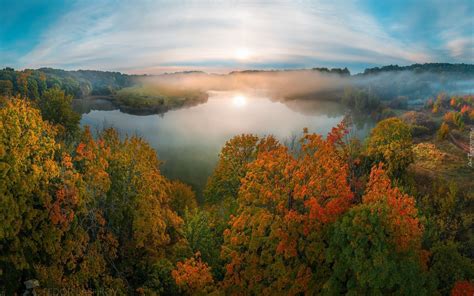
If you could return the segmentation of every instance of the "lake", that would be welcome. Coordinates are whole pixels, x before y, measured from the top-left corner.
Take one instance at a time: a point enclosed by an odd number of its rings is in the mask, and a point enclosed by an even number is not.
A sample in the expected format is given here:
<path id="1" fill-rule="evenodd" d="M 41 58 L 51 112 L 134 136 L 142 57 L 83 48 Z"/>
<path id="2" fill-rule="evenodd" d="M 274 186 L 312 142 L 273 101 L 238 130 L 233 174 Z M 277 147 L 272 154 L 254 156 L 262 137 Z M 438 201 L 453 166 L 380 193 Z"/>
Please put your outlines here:
<path id="1" fill-rule="evenodd" d="M 117 109 L 109 102 L 100 99 L 81 102 L 81 108 L 75 108 L 79 111 L 88 112 L 82 114 L 81 125 L 90 125 L 92 131 L 101 129 L 105 127 L 112 127 L 118 130 L 121 135 L 138 135 L 143 137 L 156 149 L 159 159 L 163 162 L 161 169 L 164 175 L 171 179 L 179 179 L 191 185 L 199 194 L 211 174 L 218 159 L 218 154 L 225 142 L 237 134 L 250 133 L 262 136 L 271 134 L 283 141 L 300 135 L 306 126 L 310 132 L 325 134 L 342 120 L 347 109 L 336 103 L 310 99 L 281 102 L 258 93 L 219 92 L 211 91 L 207 102 L 197 106 L 169 111 L 163 114 L 142 116 L 123 113 Z M 355 132 L 358 137 L 365 137 L 370 127 L 369 123 L 360 128 L 356 128 Z M 91 106 L 83 106 L 90 102 Z"/>

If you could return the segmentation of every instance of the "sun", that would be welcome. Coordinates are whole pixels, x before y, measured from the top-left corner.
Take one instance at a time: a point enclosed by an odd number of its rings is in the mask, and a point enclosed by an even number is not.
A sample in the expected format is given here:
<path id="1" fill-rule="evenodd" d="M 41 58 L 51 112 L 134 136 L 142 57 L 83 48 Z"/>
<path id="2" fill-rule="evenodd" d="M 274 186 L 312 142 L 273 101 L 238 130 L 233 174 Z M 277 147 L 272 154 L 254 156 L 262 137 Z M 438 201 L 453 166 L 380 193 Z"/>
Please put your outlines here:
<path id="1" fill-rule="evenodd" d="M 245 60 L 249 58 L 251 54 L 251 53 L 248 48 L 243 47 L 241 48 L 237 48 L 234 53 L 236 58 L 240 60 Z"/>
<path id="2" fill-rule="evenodd" d="M 246 105 L 247 104 L 247 100 L 245 96 L 239 95 L 238 95 L 234 97 L 232 103 L 233 101 L 233 105 L 237 107 L 242 107 Z"/>

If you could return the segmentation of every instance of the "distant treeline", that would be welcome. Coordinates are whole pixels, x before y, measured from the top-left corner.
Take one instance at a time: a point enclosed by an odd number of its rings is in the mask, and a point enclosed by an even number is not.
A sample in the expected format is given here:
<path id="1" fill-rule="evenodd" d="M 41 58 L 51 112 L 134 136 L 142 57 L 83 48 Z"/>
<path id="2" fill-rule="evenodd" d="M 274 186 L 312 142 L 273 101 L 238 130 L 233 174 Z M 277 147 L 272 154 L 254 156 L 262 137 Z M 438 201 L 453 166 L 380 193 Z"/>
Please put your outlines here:
<path id="1" fill-rule="evenodd" d="M 202 79 L 202 76 L 223 79 L 228 76 L 247 74 L 284 73 L 290 75 L 301 73 L 311 73 L 318 72 L 334 78 L 342 77 L 339 84 L 369 92 L 377 96 L 382 100 L 392 100 L 403 96 L 411 102 L 417 100 L 421 102 L 441 91 L 454 92 L 461 94 L 471 93 L 474 79 L 474 65 L 468 64 L 428 63 L 430 64 L 415 64 L 408 66 L 391 65 L 366 69 L 363 73 L 354 75 L 346 68 L 317 68 L 294 70 L 255 70 L 235 71 L 225 75 L 209 74 L 197 71 L 189 71 L 155 76 L 159 78 L 173 76 L 193 78 L 191 74 Z M 0 95 L 7 96 L 20 96 L 35 99 L 40 97 L 46 89 L 56 86 L 75 98 L 80 98 L 91 95 L 104 96 L 114 95 L 121 89 L 139 84 L 139 79 L 145 76 L 123 74 L 118 72 L 110 72 L 87 70 L 70 71 L 48 68 L 17 70 L 10 68 L 4 68 L 0 73 Z M 308 90 L 300 89 L 297 95 L 306 95 L 300 92 L 313 92 L 309 86 Z M 179 89 L 186 87 L 180 79 Z M 200 86 L 201 91 L 209 90 L 204 86 Z M 218 85 L 224 85 L 222 81 Z M 248 86 L 254 86 L 251 82 Z M 343 93 L 342 87 L 339 93 Z M 316 87 L 316 91 L 321 91 Z"/>
<path id="2" fill-rule="evenodd" d="M 67 95 L 71 95 L 78 98 L 90 95 L 109 95 L 114 94 L 119 89 L 133 85 L 134 76 L 115 72 L 110 72 L 86 70 L 70 71 L 48 68 L 41 68 L 36 70 L 28 69 L 21 71 L 17 71 L 12 68 L 5 68 L 0 71 L 0 95 L 8 96 L 11 95 L 18 95 L 35 99 L 40 97 L 46 89 L 56 87 L 63 89 Z"/>
<path id="3" fill-rule="evenodd" d="M 318 67 L 314 67 L 316 68 L 312 68 L 309 70 L 325 73 L 337 74 L 345 76 L 350 76 L 351 74 L 347 67 L 343 68 L 336 68 Z M 251 70 L 233 71 L 229 73 L 229 75 L 240 74 L 264 73 L 267 72 L 281 72 L 302 71 L 308 71 L 308 69 L 283 69 L 279 70 Z M 205 72 L 199 71 L 186 71 L 184 72 L 180 72 L 178 73 L 189 74 L 193 74 L 197 73 L 206 74 Z"/>
<path id="4" fill-rule="evenodd" d="M 388 65 L 387 66 L 370 68 L 364 70 L 363 75 L 378 74 L 383 72 L 406 71 L 412 71 L 416 73 L 432 72 L 433 73 L 454 73 L 463 74 L 461 73 L 472 75 L 474 74 L 474 65 L 470 64 L 433 63 L 426 63 L 424 64 L 413 64 L 408 66 Z"/>

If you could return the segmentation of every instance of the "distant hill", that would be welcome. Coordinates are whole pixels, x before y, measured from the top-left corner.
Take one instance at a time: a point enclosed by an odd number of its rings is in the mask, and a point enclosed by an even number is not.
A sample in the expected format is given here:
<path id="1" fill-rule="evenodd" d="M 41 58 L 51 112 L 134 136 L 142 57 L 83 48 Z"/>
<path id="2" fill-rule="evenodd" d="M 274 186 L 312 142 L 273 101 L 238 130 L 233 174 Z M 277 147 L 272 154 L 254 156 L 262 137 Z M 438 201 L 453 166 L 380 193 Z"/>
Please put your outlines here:
<path id="1" fill-rule="evenodd" d="M 68 94 L 78 98 L 90 95 L 110 95 L 123 88 L 132 86 L 137 76 L 113 72 L 86 70 L 68 71 L 59 69 L 45 68 L 36 69 L 36 70 L 29 69 L 18 71 L 11 68 L 0 69 L 0 95 L 15 95 L 20 94 L 32 98 L 36 98 L 40 96 L 45 89 L 56 86 L 61 88 Z"/>
<path id="2" fill-rule="evenodd" d="M 57 86 L 64 90 L 68 94 L 78 98 L 94 95 L 99 96 L 114 96 L 119 90 L 136 85 L 139 78 L 155 76 L 171 77 L 175 75 L 207 75 L 215 77 L 221 77 L 245 74 L 275 73 L 316 72 L 333 76 L 346 77 L 354 87 L 362 87 L 374 92 L 383 98 L 390 99 L 405 96 L 412 99 L 422 99 L 442 91 L 465 93 L 472 93 L 474 77 L 474 64 L 428 63 L 426 64 L 415 64 L 408 66 L 391 65 L 366 69 L 363 73 L 352 75 L 347 68 L 321 68 L 282 70 L 252 70 L 234 71 L 227 74 L 210 74 L 199 71 L 187 71 L 157 75 L 131 75 L 118 72 L 87 70 L 79 70 L 69 71 L 51 68 L 27 69 L 19 71 L 11 68 L 0 69 L 0 95 L 20 95 L 34 99 L 40 97 L 45 89 Z"/>
<path id="3" fill-rule="evenodd" d="M 377 74 L 384 72 L 412 71 L 416 73 L 422 73 L 426 72 L 437 73 L 454 73 L 463 74 L 474 75 L 474 64 L 465 64 L 437 63 L 426 63 L 424 64 L 414 64 L 407 66 L 390 65 L 381 67 L 377 67 L 365 69 L 362 75 L 366 75 Z"/>
<path id="4" fill-rule="evenodd" d="M 139 77 L 136 75 L 130 75 L 116 72 L 89 70 L 66 71 L 64 70 L 48 68 L 41 68 L 36 71 L 44 72 L 50 79 L 56 79 L 60 80 L 71 79 L 77 80 L 80 87 L 81 95 L 105 95 L 112 94 L 113 92 L 122 88 L 130 86 L 134 84 L 134 78 Z"/>

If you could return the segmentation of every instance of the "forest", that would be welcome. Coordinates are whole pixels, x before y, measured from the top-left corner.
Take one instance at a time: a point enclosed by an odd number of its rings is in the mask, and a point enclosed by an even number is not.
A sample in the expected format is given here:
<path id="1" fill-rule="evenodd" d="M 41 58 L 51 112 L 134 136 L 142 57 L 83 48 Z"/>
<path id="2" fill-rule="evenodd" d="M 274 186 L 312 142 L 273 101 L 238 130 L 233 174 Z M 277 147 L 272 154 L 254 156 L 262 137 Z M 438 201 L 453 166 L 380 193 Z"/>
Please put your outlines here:
<path id="1" fill-rule="evenodd" d="M 40 295 L 429 295 L 474 295 L 474 257 L 473 216 L 474 201 L 472 155 L 472 129 L 474 125 L 474 95 L 449 93 L 450 87 L 456 86 L 449 77 L 472 79 L 473 65 L 429 64 L 404 67 L 393 66 L 371 69 L 352 77 L 347 69 L 316 68 L 302 73 L 313 72 L 332 82 L 331 88 L 319 88 L 300 80 L 300 73 L 291 74 L 305 93 L 275 91 L 286 101 L 315 92 L 330 92 L 353 111 L 323 136 L 304 128 L 300 138 L 290 144 L 269 135 L 239 134 L 228 140 L 219 152 L 219 160 L 202 193 L 203 198 L 198 200 L 192 187 L 179 180 L 168 179 L 160 170 L 161 158 L 142 137 L 125 135 L 110 127 L 97 132 L 80 125 L 80 116 L 70 107 L 73 101 L 89 96 L 104 96 L 131 104 L 148 97 L 149 102 L 139 107 L 154 108 L 159 104 L 175 108 L 205 100 L 202 94 L 217 83 L 224 88 L 238 86 L 254 87 L 260 83 L 279 84 L 280 73 L 236 73 L 225 75 L 186 73 L 163 75 L 157 84 L 145 84 L 156 78 L 134 76 L 113 72 L 56 70 L 47 68 L 18 71 L 8 68 L 0 71 L 0 272 L 0 294 L 19 295 L 31 286 Z M 365 140 L 351 136 L 351 124 L 362 114 L 376 119 L 377 123 Z M 206 87 L 195 87 L 188 75 L 206 77 Z M 429 85 L 425 82 L 433 77 L 446 84 Z M 398 80 L 386 79 L 391 72 Z M 405 85 L 388 89 L 387 84 Z M 151 94 L 155 86 L 160 95 Z M 152 112 L 168 111 L 160 107 Z"/>

